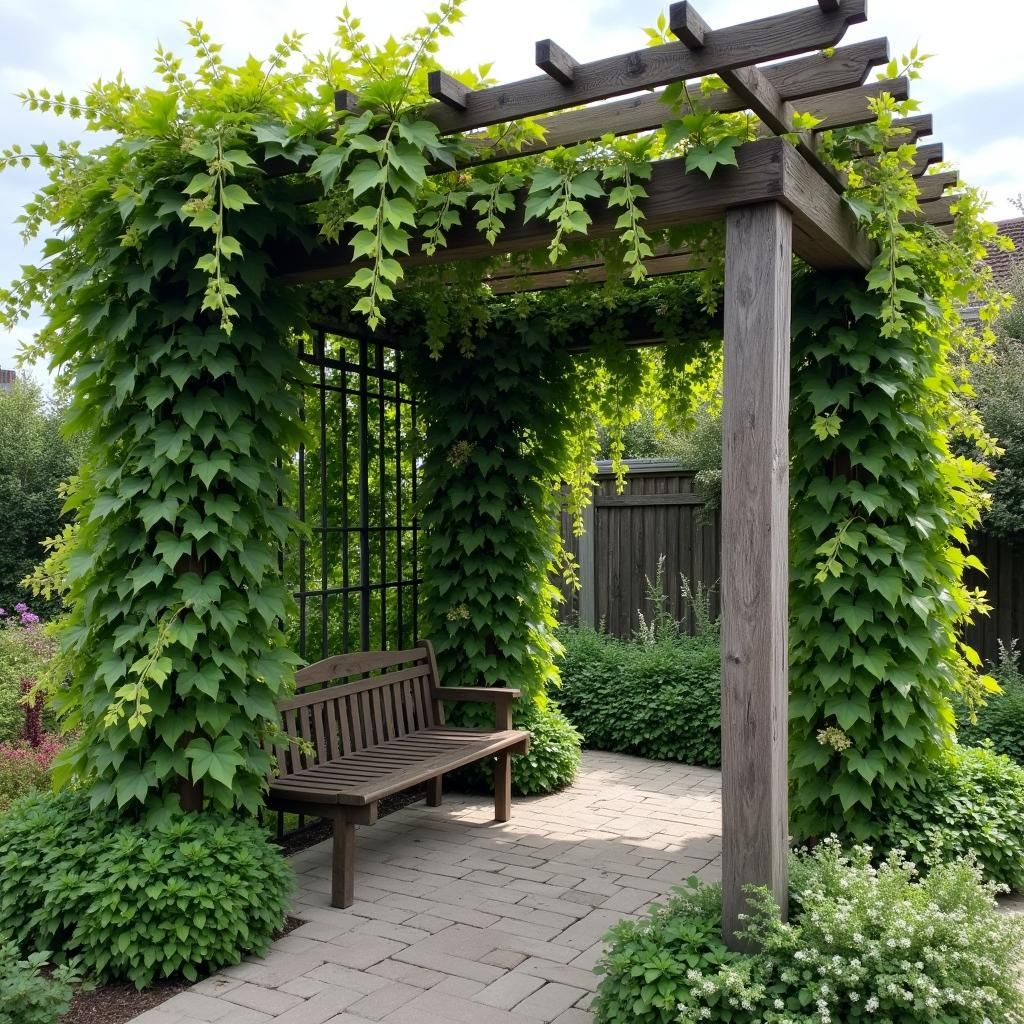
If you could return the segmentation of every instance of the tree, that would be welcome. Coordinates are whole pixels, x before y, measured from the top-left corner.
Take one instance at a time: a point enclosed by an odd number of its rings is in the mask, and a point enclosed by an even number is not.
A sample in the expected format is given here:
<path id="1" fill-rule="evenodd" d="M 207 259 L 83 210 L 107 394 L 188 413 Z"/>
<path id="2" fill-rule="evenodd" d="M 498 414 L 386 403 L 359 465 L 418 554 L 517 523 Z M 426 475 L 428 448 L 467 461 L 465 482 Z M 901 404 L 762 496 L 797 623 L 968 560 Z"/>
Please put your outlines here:
<path id="1" fill-rule="evenodd" d="M 1018 260 L 1006 284 L 1016 303 L 997 321 L 996 328 L 999 339 L 992 352 L 993 360 L 978 364 L 972 369 L 971 378 L 976 395 L 975 402 L 987 432 L 996 439 L 1004 454 L 993 462 L 995 480 L 990 489 L 993 500 L 982 521 L 989 532 L 1008 540 L 1024 543 L 1024 260 Z"/>
<path id="2" fill-rule="evenodd" d="M 10 608 L 17 602 L 31 600 L 21 582 L 43 558 L 42 541 L 59 533 L 66 519 L 62 512 L 63 501 L 58 492 L 60 484 L 75 472 L 79 463 L 80 443 L 67 441 L 60 430 L 65 408 L 63 400 L 47 398 L 38 382 L 22 378 L 8 391 L 0 391 L 0 535 L 4 539 L 0 549 L 0 607 Z M 32 600 L 35 609 L 43 614 L 56 612 L 60 603 Z"/>

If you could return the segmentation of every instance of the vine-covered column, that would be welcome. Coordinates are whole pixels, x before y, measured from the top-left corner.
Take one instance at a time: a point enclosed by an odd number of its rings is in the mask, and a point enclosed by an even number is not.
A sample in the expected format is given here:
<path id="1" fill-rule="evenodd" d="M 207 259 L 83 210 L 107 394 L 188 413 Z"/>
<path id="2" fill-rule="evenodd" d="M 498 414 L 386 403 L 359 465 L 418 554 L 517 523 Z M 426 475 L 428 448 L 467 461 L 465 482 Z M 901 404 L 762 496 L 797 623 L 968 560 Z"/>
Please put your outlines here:
<path id="1" fill-rule="evenodd" d="M 300 373 L 288 331 L 300 318 L 288 290 L 269 281 L 264 247 L 273 233 L 266 209 L 275 202 L 273 185 L 243 178 L 260 201 L 227 175 L 243 176 L 253 160 L 217 134 L 214 142 L 162 143 L 134 157 L 124 142 L 122 174 L 138 184 L 93 196 L 74 244 L 52 243 L 50 321 L 63 323 L 53 355 L 72 374 L 71 424 L 89 436 L 87 456 L 69 498 L 80 526 L 67 556 L 70 611 L 62 645 L 70 682 L 54 696 L 57 709 L 77 737 L 58 770 L 58 780 L 74 777 L 90 784 L 94 801 L 132 808 L 258 807 L 271 762 L 261 740 L 277 721 L 274 703 L 288 687 L 295 662 L 280 628 L 290 603 L 278 566 L 278 553 L 295 526 L 294 516 L 279 500 L 288 480 L 278 467 L 294 448 L 301 432 L 293 382 Z M 279 207 L 281 229 L 291 221 L 287 207 Z"/>
<path id="2" fill-rule="evenodd" d="M 521 689 L 527 702 L 542 700 L 548 686 L 558 680 L 554 660 L 560 646 L 554 634 L 556 590 L 549 578 L 558 546 L 556 483 L 565 461 L 566 416 L 571 385 L 569 356 L 555 349 L 544 330 L 529 321 L 503 317 L 475 341 L 471 352 L 449 343 L 435 360 L 424 353 L 414 379 L 425 424 L 421 521 L 424 582 L 421 593 L 424 634 L 433 637 L 443 681 L 456 685 L 506 685 Z M 468 713 L 488 716 L 490 709 L 473 707 Z"/>
<path id="3" fill-rule="evenodd" d="M 878 820 L 899 807 L 902 794 L 927 775 L 930 760 L 952 741 L 954 723 L 950 697 L 978 689 L 978 658 L 957 636 L 977 603 L 962 583 L 965 565 L 979 563 L 966 553 L 967 530 L 978 521 L 980 484 L 989 474 L 981 465 L 950 454 L 949 439 L 955 384 L 948 364 L 948 341 L 923 312 L 908 316 L 901 330 L 883 333 L 883 295 L 869 293 L 861 283 L 819 275 L 804 283 L 794 317 L 791 425 L 792 539 L 790 712 L 792 829 L 799 839 L 836 833 L 864 839 L 878 832 Z"/>

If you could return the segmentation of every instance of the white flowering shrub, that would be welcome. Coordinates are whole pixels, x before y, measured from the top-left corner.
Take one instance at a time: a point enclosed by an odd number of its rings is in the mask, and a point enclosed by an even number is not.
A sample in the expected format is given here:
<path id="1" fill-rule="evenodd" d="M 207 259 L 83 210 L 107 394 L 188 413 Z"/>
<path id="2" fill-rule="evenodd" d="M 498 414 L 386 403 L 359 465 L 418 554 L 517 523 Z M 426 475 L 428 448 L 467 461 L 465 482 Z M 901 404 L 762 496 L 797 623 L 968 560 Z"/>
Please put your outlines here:
<path id="1" fill-rule="evenodd" d="M 676 895 L 665 904 L 654 904 L 645 919 L 620 921 L 607 936 L 611 944 L 595 971 L 604 975 L 592 1008 L 597 1021 L 608 1024 L 673 1024 L 692 986 L 724 965 L 739 962 L 743 955 L 729 951 L 722 940 L 721 895 L 720 886 L 701 886 L 692 878 L 687 888 L 676 889 Z"/>
<path id="2" fill-rule="evenodd" d="M 993 901 L 999 886 L 985 882 L 974 862 L 966 860 L 938 865 L 920 879 L 914 865 L 895 853 L 876 869 L 866 847 L 845 855 L 835 839 L 822 843 L 815 852 L 793 858 L 791 887 L 793 901 L 790 924 L 781 922 L 771 894 L 756 890 L 746 934 L 757 942 L 760 953 L 737 958 L 718 967 L 699 966 L 688 972 L 678 1008 L 679 1023 L 726 1022 L 733 1024 L 847 1024 L 861 1021 L 885 1024 L 1019 1024 L 1024 1021 L 1024 996 L 1019 986 L 1024 940 L 1024 923 L 1014 915 L 998 912 Z"/>

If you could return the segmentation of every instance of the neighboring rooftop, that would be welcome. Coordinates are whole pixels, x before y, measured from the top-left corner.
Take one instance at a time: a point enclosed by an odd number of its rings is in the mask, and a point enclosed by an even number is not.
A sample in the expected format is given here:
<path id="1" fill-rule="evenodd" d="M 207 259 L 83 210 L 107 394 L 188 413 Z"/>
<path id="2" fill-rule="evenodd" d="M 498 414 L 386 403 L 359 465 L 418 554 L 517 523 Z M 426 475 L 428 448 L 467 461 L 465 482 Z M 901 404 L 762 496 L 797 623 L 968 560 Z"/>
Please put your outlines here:
<path id="1" fill-rule="evenodd" d="M 1000 235 L 1006 236 L 1012 240 L 1015 246 L 1015 250 L 1009 252 L 991 250 L 986 260 L 992 269 L 995 279 L 1000 282 L 1004 282 L 1009 276 L 1014 263 L 1024 259 L 1024 216 L 997 222 L 997 227 Z"/>

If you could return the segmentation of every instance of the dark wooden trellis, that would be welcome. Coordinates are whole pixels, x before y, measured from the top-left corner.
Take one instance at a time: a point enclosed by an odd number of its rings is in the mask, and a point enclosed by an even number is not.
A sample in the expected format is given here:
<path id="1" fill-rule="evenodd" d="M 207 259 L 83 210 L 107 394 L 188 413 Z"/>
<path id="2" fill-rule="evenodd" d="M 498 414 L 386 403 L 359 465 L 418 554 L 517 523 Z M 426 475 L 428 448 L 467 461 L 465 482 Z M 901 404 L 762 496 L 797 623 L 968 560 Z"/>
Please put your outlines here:
<path id="1" fill-rule="evenodd" d="M 299 339 L 299 357 L 311 372 L 312 382 L 304 386 L 304 411 L 313 438 L 297 452 L 298 514 L 311 533 L 298 544 L 288 567 L 300 613 L 296 645 L 303 658 L 314 660 L 355 649 L 406 648 L 417 640 L 419 571 L 415 508 L 417 476 L 414 442 L 417 412 L 415 398 L 401 378 L 401 349 L 381 339 L 349 338 L 322 325 Z"/>
<path id="2" fill-rule="evenodd" d="M 868 100 L 883 91 L 906 98 L 910 85 L 904 78 L 865 85 L 870 69 L 889 61 L 886 39 L 834 49 L 850 25 L 866 21 L 865 0 L 820 0 L 813 6 L 728 27 L 710 28 L 688 1 L 670 5 L 670 26 L 678 41 L 589 62 L 578 62 L 550 39 L 537 43 L 538 76 L 473 92 L 440 72 L 430 75 L 434 103 L 425 112 L 443 134 L 462 136 L 477 144 L 470 165 L 514 155 L 491 147 L 477 130 L 525 117 L 540 117 L 547 133 L 524 152 L 535 153 L 608 135 L 626 135 L 658 128 L 673 114 L 659 98 L 668 84 L 717 74 L 729 88 L 708 96 L 692 87 L 691 101 L 723 111 L 750 111 L 762 124 L 765 137 L 736 149 L 738 166 L 717 169 L 711 180 L 686 172 L 681 158 L 657 161 L 642 206 L 651 229 L 724 220 L 726 240 L 724 327 L 722 663 L 724 933 L 733 946 L 747 884 L 768 886 L 785 912 L 787 901 L 787 760 L 788 400 L 791 270 L 794 253 L 816 268 L 867 269 L 875 252 L 842 199 L 843 182 L 817 155 L 820 131 L 872 121 Z M 428 257 L 421 249 L 402 259 L 405 266 L 505 255 L 505 267 L 491 278 L 494 291 L 530 290 L 605 279 L 605 267 L 599 257 L 525 274 L 514 255 L 542 248 L 551 240 L 550 224 L 523 220 L 523 194 L 494 246 L 468 225 L 451 231 L 445 253 Z M 346 278 L 356 269 L 347 237 L 314 250 L 276 254 L 282 278 L 296 282 Z M 915 166 L 923 224 L 949 225 L 956 174 L 924 175 L 929 166 L 942 160 L 942 145 L 918 146 Z M 674 273 L 692 266 L 688 250 L 663 248 L 647 263 L 650 274 Z M 597 239 L 614 234 L 617 213 L 595 204 L 589 236 Z M 932 132 L 931 117 L 917 116 L 902 122 L 912 143 Z M 789 139 L 796 111 L 814 113 L 822 123 Z M 338 93 L 338 111 L 356 109 L 354 96 Z"/>

